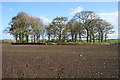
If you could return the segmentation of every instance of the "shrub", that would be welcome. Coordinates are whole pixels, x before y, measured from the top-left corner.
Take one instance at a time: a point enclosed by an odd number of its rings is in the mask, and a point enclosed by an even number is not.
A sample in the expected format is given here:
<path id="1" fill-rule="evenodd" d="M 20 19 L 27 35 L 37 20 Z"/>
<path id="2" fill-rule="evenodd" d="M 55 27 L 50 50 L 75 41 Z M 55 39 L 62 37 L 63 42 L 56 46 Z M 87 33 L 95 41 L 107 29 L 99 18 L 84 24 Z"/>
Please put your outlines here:
<path id="1" fill-rule="evenodd" d="M 2 44 L 5 44 L 4 40 L 2 40 Z"/>
<path id="2" fill-rule="evenodd" d="M 57 43 L 47 42 L 49 43 L 44 43 L 47 45 L 57 45 Z"/>

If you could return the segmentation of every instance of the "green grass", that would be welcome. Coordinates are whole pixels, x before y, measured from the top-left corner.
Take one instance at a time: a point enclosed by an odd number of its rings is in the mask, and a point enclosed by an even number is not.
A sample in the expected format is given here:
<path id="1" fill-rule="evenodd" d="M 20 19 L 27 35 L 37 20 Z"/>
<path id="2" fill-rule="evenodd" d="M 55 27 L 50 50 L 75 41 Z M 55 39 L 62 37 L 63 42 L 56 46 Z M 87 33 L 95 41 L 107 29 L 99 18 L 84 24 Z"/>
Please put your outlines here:
<path id="1" fill-rule="evenodd" d="M 120 43 L 120 39 L 109 39 L 105 42 L 104 40 L 103 43 L 115 44 L 119 44 Z M 82 40 L 79 42 L 79 40 L 76 41 L 78 42 L 72 42 L 76 44 L 77 43 L 86 43 L 88 42 L 86 40 Z M 5 42 L 3 39 L 0 44 L 2 43 L 3 44 L 11 44 L 11 42 Z M 99 41 L 97 40 L 95 40 L 95 43 L 99 43 Z M 63 41 L 62 43 L 64 43 Z M 65 43 L 67 43 L 66 41 Z M 93 43 L 92 41 L 91 43 Z"/>
<path id="2" fill-rule="evenodd" d="M 0 44 L 11 44 L 11 42 L 5 42 L 3 39 Z"/>
<path id="3" fill-rule="evenodd" d="M 115 44 L 119 44 L 120 43 L 120 39 L 109 39 L 105 42 L 104 40 L 103 43 Z M 79 42 L 84 43 L 88 43 L 87 42 L 86 40 L 82 40 Z M 99 43 L 99 41 L 97 40 L 95 40 L 95 43 Z M 77 41 L 78 43 L 79 41 L 79 40 Z M 93 43 L 93 42 L 92 41 L 92 43 Z"/>
<path id="4" fill-rule="evenodd" d="M 107 43 L 113 44 L 117 44 L 120 43 L 120 39 L 109 39 L 108 38 Z"/>

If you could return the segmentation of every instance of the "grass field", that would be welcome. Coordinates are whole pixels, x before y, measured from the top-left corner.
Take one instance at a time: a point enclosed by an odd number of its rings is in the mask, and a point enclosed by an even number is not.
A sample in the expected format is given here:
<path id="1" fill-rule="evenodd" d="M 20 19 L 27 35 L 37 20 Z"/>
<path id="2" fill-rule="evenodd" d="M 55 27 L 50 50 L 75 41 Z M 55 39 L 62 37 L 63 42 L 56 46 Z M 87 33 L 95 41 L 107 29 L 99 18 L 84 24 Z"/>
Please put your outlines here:
<path id="1" fill-rule="evenodd" d="M 105 42 L 104 40 L 103 43 L 104 43 L 117 44 L 119 44 L 120 43 L 120 39 L 109 39 Z M 80 41 L 83 43 L 87 43 L 87 41 L 85 40 Z M 95 40 L 95 43 L 99 43 L 99 41 L 97 40 Z M 79 42 L 78 40 L 77 42 Z"/>
<path id="2" fill-rule="evenodd" d="M 120 39 L 114 39 L 112 40 L 107 40 L 107 42 L 112 44 L 116 43 L 120 43 Z"/>
<path id="3" fill-rule="evenodd" d="M 115 44 L 119 44 L 120 43 L 120 39 L 109 39 L 105 42 L 104 40 L 103 43 Z M 4 44 L 11 44 L 12 41 L 6 40 L 7 41 L 2 40 L 0 43 L 1 45 L 1 43 Z M 79 40 L 76 40 L 78 41 L 73 43 L 86 43 L 88 42 L 86 40 L 82 40 L 79 42 Z M 94 42 L 99 44 L 99 41 L 98 40 L 94 40 L 96 41 Z M 93 43 L 92 41 L 91 43 Z M 15 42 L 14 41 L 14 43 L 15 43 Z"/>
<path id="4" fill-rule="evenodd" d="M 2 75 L 3 78 L 117 78 L 118 76 L 118 46 L 117 44 L 105 45 L 11 45 L 3 44 L 2 47 L 3 50 L 2 51 Z"/>

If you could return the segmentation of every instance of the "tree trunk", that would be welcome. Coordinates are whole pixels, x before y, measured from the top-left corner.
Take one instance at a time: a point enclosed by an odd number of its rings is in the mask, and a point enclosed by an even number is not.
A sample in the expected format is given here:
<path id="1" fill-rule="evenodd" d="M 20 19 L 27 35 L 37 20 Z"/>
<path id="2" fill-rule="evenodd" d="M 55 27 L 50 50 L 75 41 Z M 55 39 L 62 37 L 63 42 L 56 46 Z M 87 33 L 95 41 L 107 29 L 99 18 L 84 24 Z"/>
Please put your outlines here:
<path id="1" fill-rule="evenodd" d="M 53 40 L 55 43 L 55 37 L 56 37 L 54 33 L 54 40 Z"/>
<path id="2" fill-rule="evenodd" d="M 75 34 L 75 43 L 77 40 L 77 34 Z"/>
<path id="3" fill-rule="evenodd" d="M 33 42 L 31 37 L 31 44 Z"/>
<path id="4" fill-rule="evenodd" d="M 93 33 L 93 43 L 95 43 L 95 38 Z"/>
<path id="5" fill-rule="evenodd" d="M 39 42 L 40 44 L 40 39 L 41 35 L 39 35 Z"/>
<path id="6" fill-rule="evenodd" d="M 74 37 L 73 30 L 71 30 L 71 32 L 72 42 L 74 42 Z"/>
<path id="7" fill-rule="evenodd" d="M 22 37 L 20 32 L 19 37 L 19 43 L 21 43 L 21 38 L 22 40 L 21 36 Z"/>
<path id="8" fill-rule="evenodd" d="M 16 44 L 18 41 L 18 34 L 16 34 Z"/>
<path id="9" fill-rule="evenodd" d="M 87 44 L 89 40 L 88 37 L 89 39 L 89 34 L 88 29 L 86 29 L 87 33 Z"/>
<path id="10" fill-rule="evenodd" d="M 24 43 L 25 33 L 23 33 L 22 36 L 22 43 Z"/>
<path id="11" fill-rule="evenodd" d="M 16 44 L 18 42 L 17 35 L 16 37 Z"/>
<path id="12" fill-rule="evenodd" d="M 50 41 L 50 33 L 48 36 L 48 41 Z"/>
<path id="13" fill-rule="evenodd" d="M 44 35 L 42 35 L 42 44 L 44 41 Z"/>
<path id="14" fill-rule="evenodd" d="M 100 44 L 101 41 L 100 36 L 100 32 L 99 34 L 99 40 L 98 38 Z"/>
<path id="15" fill-rule="evenodd" d="M 103 41 L 103 33 L 101 31 L 101 44 Z"/>
<path id="16" fill-rule="evenodd" d="M 34 43 L 35 41 L 35 34 L 34 36 Z"/>
<path id="17" fill-rule="evenodd" d="M 90 44 L 92 41 L 92 37 L 90 33 Z"/>
<path id="18" fill-rule="evenodd" d="M 26 40 L 27 44 L 28 42 L 29 38 L 28 40 L 29 36 L 27 34 L 26 36 Z"/>
<path id="19" fill-rule="evenodd" d="M 39 39 L 39 36 L 37 36 L 37 43 Z"/>
<path id="20" fill-rule="evenodd" d="M 105 33 L 105 43 L 107 39 L 107 35 Z"/>
<path id="21" fill-rule="evenodd" d="M 61 31 L 60 29 L 59 40 L 61 43 Z"/>
<path id="22" fill-rule="evenodd" d="M 81 33 L 79 33 L 79 43 L 81 40 Z"/>

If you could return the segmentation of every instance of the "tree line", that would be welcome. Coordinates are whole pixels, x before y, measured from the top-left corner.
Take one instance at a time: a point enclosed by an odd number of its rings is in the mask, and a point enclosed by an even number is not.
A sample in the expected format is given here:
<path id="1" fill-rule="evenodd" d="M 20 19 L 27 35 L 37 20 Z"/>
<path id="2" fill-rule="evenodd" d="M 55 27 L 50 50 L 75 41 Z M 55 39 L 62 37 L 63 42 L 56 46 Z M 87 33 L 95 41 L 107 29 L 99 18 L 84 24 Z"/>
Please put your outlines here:
<path id="1" fill-rule="evenodd" d="M 68 18 L 66 17 L 57 17 L 53 19 L 51 23 L 47 24 L 43 24 L 43 22 L 41 18 L 30 16 L 24 12 L 21 12 L 16 15 L 18 16 L 13 17 L 10 23 L 9 22 L 10 27 L 7 27 L 4 31 L 13 35 L 16 40 L 16 42 L 28 42 L 30 40 L 34 42 L 40 42 L 40 41 L 44 42 L 47 36 L 47 41 L 59 42 L 63 42 L 67 41 L 76 42 L 78 41 L 81 42 L 83 38 L 86 38 L 87 43 L 88 42 L 92 42 L 94 43 L 97 39 L 101 44 L 104 40 L 106 43 L 107 37 L 108 39 L 108 34 L 111 34 L 115 31 L 112 31 L 113 27 L 114 26 L 110 23 L 102 19 L 92 11 L 82 11 L 75 14 L 74 15 L 72 19 L 68 20 Z"/>

